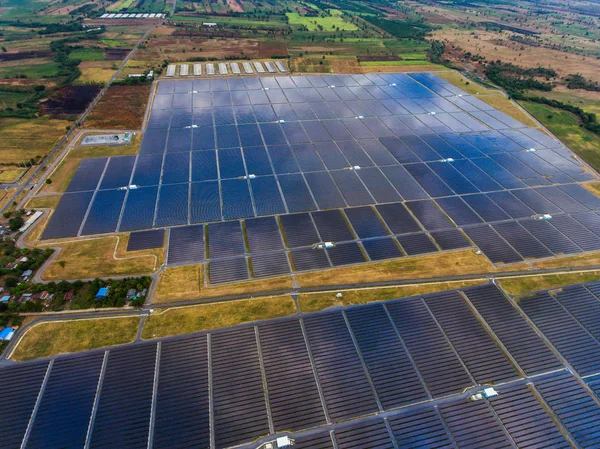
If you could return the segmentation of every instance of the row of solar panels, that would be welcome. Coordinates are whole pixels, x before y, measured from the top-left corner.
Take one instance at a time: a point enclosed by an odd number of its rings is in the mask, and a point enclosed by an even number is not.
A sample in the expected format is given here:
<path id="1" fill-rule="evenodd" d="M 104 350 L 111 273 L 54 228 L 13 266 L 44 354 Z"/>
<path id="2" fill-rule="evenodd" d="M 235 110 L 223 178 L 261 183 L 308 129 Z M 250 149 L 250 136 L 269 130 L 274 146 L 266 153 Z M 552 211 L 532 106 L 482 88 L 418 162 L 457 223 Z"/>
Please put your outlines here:
<path id="1" fill-rule="evenodd" d="M 101 19 L 131 19 L 136 18 L 134 19 L 145 18 L 164 18 L 166 14 L 160 13 L 105 13 L 100 16 Z"/>
<path id="2" fill-rule="evenodd" d="M 255 438 L 292 431 L 300 448 L 332 448 L 332 437 L 338 449 L 414 447 L 423 448 L 457 447 L 566 448 L 571 440 L 576 447 L 593 448 L 600 444 L 600 407 L 597 398 L 573 377 L 509 299 L 491 283 L 466 289 L 306 315 L 195 335 L 133 345 L 0 369 L 0 383 L 8 386 L 0 403 L 0 429 L 5 447 L 41 448 L 102 447 L 155 448 L 190 447 L 223 449 L 242 444 L 255 448 Z M 476 391 L 494 384 L 499 395 L 470 403 L 464 390 Z M 577 353 L 599 343 L 595 338 L 566 330 L 573 343 L 582 345 Z M 587 351 L 588 372 L 597 374 L 600 357 Z M 545 319 L 558 327 L 565 322 L 550 309 Z M 598 386 L 597 375 L 588 379 L 592 390 Z M 577 287 L 590 293 L 598 284 Z M 591 294 L 588 301 L 598 307 L 600 300 Z M 542 329 L 552 342 L 554 333 Z M 385 416 L 367 416 L 385 411 Z"/>
<path id="3" fill-rule="evenodd" d="M 290 72 L 281 61 L 272 62 L 268 61 L 265 62 L 255 61 L 253 62 L 245 62 L 239 63 L 235 62 L 227 63 L 205 63 L 205 72 L 207 76 L 220 75 L 227 75 L 231 74 L 235 75 L 250 74 L 275 73 L 279 72 L 284 73 Z M 198 63 L 190 64 L 172 64 L 168 65 L 166 75 L 168 77 L 173 77 L 178 74 L 183 77 L 192 76 L 203 76 L 202 64 Z"/>

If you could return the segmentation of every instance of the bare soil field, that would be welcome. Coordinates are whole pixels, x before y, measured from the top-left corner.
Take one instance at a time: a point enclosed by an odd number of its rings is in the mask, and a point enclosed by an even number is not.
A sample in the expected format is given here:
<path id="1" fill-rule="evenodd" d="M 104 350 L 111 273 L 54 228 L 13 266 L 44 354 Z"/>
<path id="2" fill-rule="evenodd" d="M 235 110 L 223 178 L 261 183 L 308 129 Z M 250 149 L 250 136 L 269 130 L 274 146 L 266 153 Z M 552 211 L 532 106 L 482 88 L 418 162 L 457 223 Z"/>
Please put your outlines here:
<path id="1" fill-rule="evenodd" d="M 89 115 L 84 125 L 86 128 L 110 129 L 140 129 L 142 124 L 151 87 L 150 85 L 132 86 L 116 86 L 111 86 Z"/>
<path id="2" fill-rule="evenodd" d="M 55 116 L 78 114 L 82 113 L 96 96 L 100 90 L 100 86 L 90 85 L 82 85 L 80 86 L 69 86 L 62 88 L 45 101 L 42 106 L 43 113 Z"/>
<path id="3" fill-rule="evenodd" d="M 588 78 L 597 79 L 600 72 L 600 59 L 571 54 L 546 48 L 525 46 L 519 43 L 512 41 L 508 38 L 509 33 L 477 31 L 475 35 L 471 35 L 472 31 L 451 29 L 433 32 L 433 38 L 447 41 L 451 44 L 471 53 L 483 55 L 489 60 L 499 60 L 530 68 L 538 67 L 540 64 L 544 67 L 553 69 L 562 76 L 579 73 Z"/>
<path id="4" fill-rule="evenodd" d="M 242 6 L 238 0 L 227 0 L 227 4 L 231 10 L 232 12 L 236 12 L 240 13 L 244 12 L 244 10 Z"/>

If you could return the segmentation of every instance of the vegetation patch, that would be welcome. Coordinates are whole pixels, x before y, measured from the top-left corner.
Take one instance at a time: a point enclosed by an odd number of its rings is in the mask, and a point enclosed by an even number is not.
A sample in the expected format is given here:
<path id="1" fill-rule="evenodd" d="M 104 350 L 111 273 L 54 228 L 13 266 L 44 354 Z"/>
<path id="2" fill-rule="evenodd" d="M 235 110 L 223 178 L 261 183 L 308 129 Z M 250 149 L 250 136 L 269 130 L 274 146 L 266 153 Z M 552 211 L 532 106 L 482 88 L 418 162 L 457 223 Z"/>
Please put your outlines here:
<path id="1" fill-rule="evenodd" d="M 509 278 L 503 278 L 498 281 L 502 288 L 511 295 L 518 295 L 542 290 L 546 290 L 573 284 L 595 281 L 600 278 L 600 271 L 589 271 L 591 272 L 571 273 L 546 275 L 528 276 Z"/>
<path id="2" fill-rule="evenodd" d="M 62 354 L 76 352 L 129 343 L 135 339 L 140 321 L 139 317 L 129 318 L 121 318 L 78 320 L 40 323 L 29 329 L 21 339 L 11 356 L 13 361 L 25 361 Z"/>
<path id="3" fill-rule="evenodd" d="M 343 307 L 351 305 L 355 305 L 364 304 L 377 301 L 382 301 L 449 290 L 481 284 L 487 282 L 482 280 L 475 280 L 471 281 L 464 281 L 421 284 L 384 288 L 373 288 L 327 292 L 301 294 L 298 298 L 300 309 L 303 313 L 315 312 L 333 307 Z M 336 297 L 339 292 L 343 297 Z"/>
<path id="4" fill-rule="evenodd" d="M 287 295 L 277 297 L 232 301 L 162 310 L 155 310 L 152 315 L 147 318 L 142 333 L 143 339 L 149 339 L 184 334 L 230 326 L 250 322 L 276 318 L 296 314 L 296 309 L 293 300 Z"/>
<path id="5" fill-rule="evenodd" d="M 151 85 L 127 86 L 120 86 L 116 85 L 110 87 L 88 116 L 85 122 L 85 126 L 89 128 L 108 129 L 125 129 L 132 130 L 141 129 L 151 88 Z"/>
<path id="6" fill-rule="evenodd" d="M 358 27 L 352 23 L 344 21 L 339 15 L 333 16 L 301 16 L 299 13 L 286 13 L 289 24 L 300 26 L 309 31 L 322 31 L 326 32 L 339 31 L 353 31 L 358 30 Z"/>

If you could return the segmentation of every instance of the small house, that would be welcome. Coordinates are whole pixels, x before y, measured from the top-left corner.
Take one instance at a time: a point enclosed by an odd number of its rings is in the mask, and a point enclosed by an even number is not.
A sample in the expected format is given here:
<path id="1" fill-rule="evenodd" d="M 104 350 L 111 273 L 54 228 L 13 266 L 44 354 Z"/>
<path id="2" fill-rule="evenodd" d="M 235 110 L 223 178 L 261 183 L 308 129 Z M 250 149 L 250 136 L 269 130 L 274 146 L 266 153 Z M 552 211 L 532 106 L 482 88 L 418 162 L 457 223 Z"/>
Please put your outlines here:
<path id="1" fill-rule="evenodd" d="M 105 299 L 108 295 L 109 291 L 109 287 L 103 287 L 99 289 L 96 295 L 96 298 L 99 299 Z"/>
<path id="2" fill-rule="evenodd" d="M 20 276 L 25 280 L 27 280 L 32 276 L 33 272 L 31 269 L 27 269 L 29 270 L 24 271 L 22 275 Z"/>
<path id="3" fill-rule="evenodd" d="M 20 263 L 24 263 L 28 261 L 29 259 L 29 258 L 25 256 L 20 259 L 19 260 Z"/>
<path id="4" fill-rule="evenodd" d="M 31 300 L 32 298 L 32 294 L 30 293 L 25 293 L 24 295 L 23 293 L 19 299 L 19 302 L 26 302 Z"/>
<path id="5" fill-rule="evenodd" d="M 50 298 L 51 296 L 50 292 L 44 291 L 40 293 L 40 299 L 45 300 Z"/>
<path id="6" fill-rule="evenodd" d="M 0 340 L 7 341 L 11 340 L 16 330 L 10 327 L 7 327 L 0 331 Z"/>
<path id="7" fill-rule="evenodd" d="M 67 292 L 66 294 L 65 292 L 63 299 L 66 301 L 70 301 L 74 299 L 74 293 L 72 292 Z"/>
<path id="8" fill-rule="evenodd" d="M 0 303 L 8 303 L 11 297 L 7 295 L 8 296 L 4 296 L 0 298 Z"/>
<path id="9" fill-rule="evenodd" d="M 137 290 L 132 288 L 133 289 L 129 289 L 126 295 L 127 299 L 131 299 L 132 300 L 137 298 Z"/>

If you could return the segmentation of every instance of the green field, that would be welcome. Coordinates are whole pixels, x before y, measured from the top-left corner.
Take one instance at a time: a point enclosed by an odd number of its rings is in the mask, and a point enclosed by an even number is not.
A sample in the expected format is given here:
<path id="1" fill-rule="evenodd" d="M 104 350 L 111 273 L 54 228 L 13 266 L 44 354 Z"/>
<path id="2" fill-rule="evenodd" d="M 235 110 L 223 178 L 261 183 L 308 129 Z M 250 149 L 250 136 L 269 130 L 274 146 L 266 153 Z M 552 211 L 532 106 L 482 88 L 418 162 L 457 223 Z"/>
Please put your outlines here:
<path id="1" fill-rule="evenodd" d="M 104 50 L 100 48 L 77 48 L 72 51 L 69 55 L 69 59 L 77 59 L 83 61 L 100 61 L 104 60 Z"/>
<path id="2" fill-rule="evenodd" d="M 0 91 L 0 109 L 5 109 L 10 107 L 15 108 L 17 104 L 25 101 L 33 94 L 25 92 L 8 92 Z"/>
<path id="3" fill-rule="evenodd" d="M 431 65 L 430 61 L 424 60 L 401 60 L 399 61 L 369 61 L 361 62 L 360 65 L 365 67 L 374 66 L 400 66 L 423 65 Z"/>
<path id="4" fill-rule="evenodd" d="M 344 21 L 339 15 L 328 17 L 311 17 L 301 16 L 297 13 L 286 13 L 290 25 L 294 25 L 305 26 L 310 31 L 354 31 L 359 30 L 357 26 L 351 23 Z"/>
<path id="5" fill-rule="evenodd" d="M 526 110 L 545 126 L 564 143 L 598 171 L 600 168 L 600 136 L 590 132 L 580 127 L 577 119 L 571 114 L 567 112 L 558 110 L 545 105 L 528 102 L 519 102 Z"/>
<path id="6" fill-rule="evenodd" d="M 221 17 L 213 16 L 209 17 L 187 16 L 181 16 L 175 15 L 171 20 L 177 21 L 200 22 L 213 22 L 221 25 L 254 28 L 283 28 L 287 27 L 287 24 L 278 20 L 267 21 L 253 20 L 249 20 L 239 17 Z"/>
<path id="7" fill-rule="evenodd" d="M 52 77 L 58 74 L 60 67 L 58 63 L 52 62 L 46 62 L 48 63 L 34 64 L 4 67 L 0 67 L 0 78 L 16 78 L 23 75 L 28 78 L 36 79 L 46 77 Z"/>

